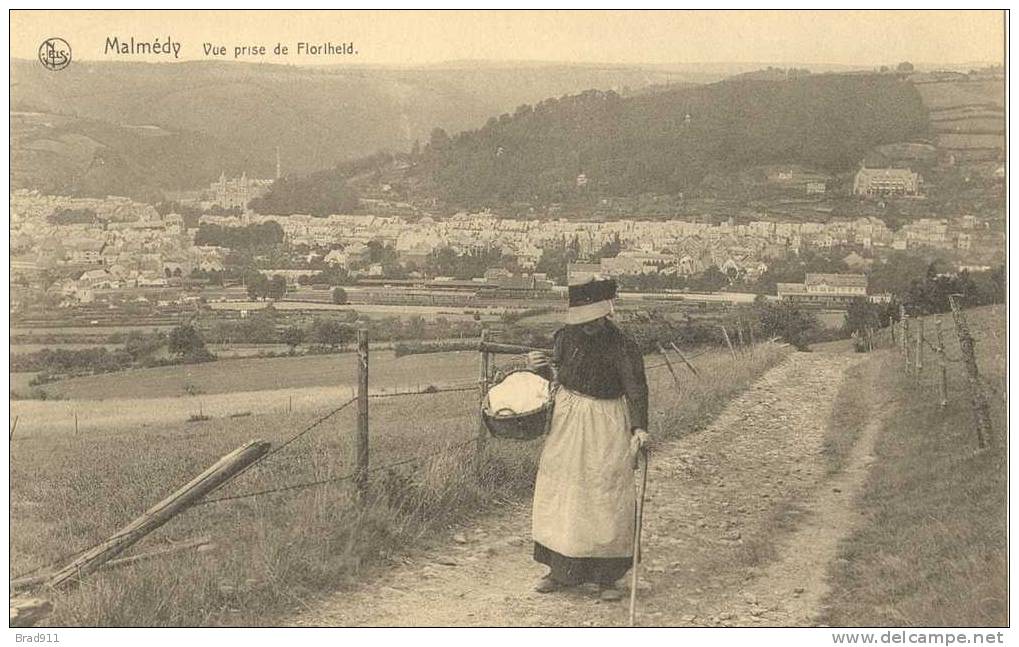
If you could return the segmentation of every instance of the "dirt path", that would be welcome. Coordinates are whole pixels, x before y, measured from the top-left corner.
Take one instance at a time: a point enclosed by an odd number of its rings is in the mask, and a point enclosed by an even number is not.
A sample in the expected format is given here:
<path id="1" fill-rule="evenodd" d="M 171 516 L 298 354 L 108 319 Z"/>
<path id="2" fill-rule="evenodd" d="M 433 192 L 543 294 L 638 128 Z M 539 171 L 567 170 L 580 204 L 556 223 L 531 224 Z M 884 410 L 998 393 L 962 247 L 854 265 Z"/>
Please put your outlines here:
<path id="1" fill-rule="evenodd" d="M 878 423 L 873 420 L 861 434 L 841 473 L 829 476 L 823 446 L 833 402 L 848 369 L 863 356 L 826 353 L 795 353 L 728 406 L 706 430 L 656 447 L 652 457 L 644 529 L 645 563 L 641 566 L 639 625 L 733 626 L 812 625 L 824 595 L 827 566 L 835 556 L 838 542 L 853 526 L 853 498 L 863 482 Z M 549 595 L 534 594 L 531 587 L 546 569 L 531 560 L 529 504 L 507 508 L 405 558 L 402 563 L 355 590 L 339 592 L 292 621 L 295 625 L 456 626 L 618 626 L 627 623 L 627 603 L 601 603 L 592 590 L 583 587 Z"/>

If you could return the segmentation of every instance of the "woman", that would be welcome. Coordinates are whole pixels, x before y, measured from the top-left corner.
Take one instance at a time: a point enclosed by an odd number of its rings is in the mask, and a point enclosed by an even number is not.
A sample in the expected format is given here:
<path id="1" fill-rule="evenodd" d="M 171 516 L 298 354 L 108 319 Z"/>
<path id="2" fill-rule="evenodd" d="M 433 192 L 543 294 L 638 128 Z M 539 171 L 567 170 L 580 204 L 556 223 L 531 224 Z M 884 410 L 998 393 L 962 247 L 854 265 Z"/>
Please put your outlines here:
<path id="1" fill-rule="evenodd" d="M 648 392 L 642 356 L 635 342 L 610 321 L 617 283 L 611 280 L 595 280 L 569 287 L 567 325 L 556 332 L 551 359 L 543 352 L 530 353 L 528 365 L 559 384 L 552 421 L 543 449 L 535 486 L 532 525 L 535 560 L 550 567 L 549 573 L 538 583 L 535 590 L 545 593 L 584 583 L 598 583 L 602 600 L 613 601 L 623 598 L 615 583 L 631 566 L 635 515 L 634 465 L 637 451 L 647 442 Z"/>

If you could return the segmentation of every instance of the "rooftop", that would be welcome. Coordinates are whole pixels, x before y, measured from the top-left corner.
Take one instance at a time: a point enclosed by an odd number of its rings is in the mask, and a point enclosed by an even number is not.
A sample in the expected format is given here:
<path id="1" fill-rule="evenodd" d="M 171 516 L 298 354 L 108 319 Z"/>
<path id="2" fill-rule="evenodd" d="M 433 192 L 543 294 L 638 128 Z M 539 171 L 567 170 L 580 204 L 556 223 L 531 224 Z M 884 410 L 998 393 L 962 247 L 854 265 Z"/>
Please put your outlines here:
<path id="1" fill-rule="evenodd" d="M 804 285 L 815 285 L 824 284 L 839 287 L 867 287 L 867 277 L 862 274 L 840 274 L 818 273 L 807 273 L 805 277 Z"/>

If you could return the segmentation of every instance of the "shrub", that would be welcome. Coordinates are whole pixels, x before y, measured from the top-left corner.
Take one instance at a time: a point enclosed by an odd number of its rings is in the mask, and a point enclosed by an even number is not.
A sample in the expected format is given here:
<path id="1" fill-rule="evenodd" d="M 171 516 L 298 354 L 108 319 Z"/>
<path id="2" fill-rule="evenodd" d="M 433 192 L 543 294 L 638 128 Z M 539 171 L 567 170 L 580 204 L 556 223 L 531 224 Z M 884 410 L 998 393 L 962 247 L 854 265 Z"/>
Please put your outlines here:
<path id="1" fill-rule="evenodd" d="M 203 339 L 197 329 L 190 323 L 173 328 L 169 334 L 168 343 L 170 352 L 184 363 L 195 363 L 213 360 L 215 356 L 206 349 Z"/>
<path id="2" fill-rule="evenodd" d="M 757 304 L 759 322 L 764 333 L 768 336 L 778 336 L 795 347 L 799 350 L 807 350 L 808 335 L 819 326 L 817 319 L 813 314 L 792 303 L 784 302 L 776 303 L 761 303 Z"/>

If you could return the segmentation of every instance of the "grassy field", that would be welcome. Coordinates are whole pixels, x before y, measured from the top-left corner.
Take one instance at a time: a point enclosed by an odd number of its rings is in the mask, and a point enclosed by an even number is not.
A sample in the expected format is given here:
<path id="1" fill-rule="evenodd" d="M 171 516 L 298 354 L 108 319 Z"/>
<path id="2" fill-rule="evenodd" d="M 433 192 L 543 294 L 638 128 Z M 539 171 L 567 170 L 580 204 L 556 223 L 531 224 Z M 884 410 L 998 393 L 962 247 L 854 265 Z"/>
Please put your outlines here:
<path id="1" fill-rule="evenodd" d="M 943 147 L 956 149 L 981 148 L 1003 148 L 1005 143 L 1005 137 L 1003 132 L 1000 134 L 984 134 L 954 133 L 942 132 L 938 134 L 939 144 Z"/>
<path id="2" fill-rule="evenodd" d="M 957 118 L 953 119 L 932 120 L 932 124 L 936 133 L 950 133 L 955 132 L 964 133 L 968 132 L 975 133 L 992 133 L 1001 132 L 1000 138 L 1004 136 L 1004 120 L 1002 115 L 987 117 L 968 117 L 964 119 Z"/>
<path id="3" fill-rule="evenodd" d="M 903 373 L 901 356 L 893 349 L 879 351 L 868 362 L 878 392 L 887 395 L 887 403 L 863 403 L 871 408 L 891 407 L 876 445 L 875 456 L 861 507 L 866 516 L 859 530 L 842 546 L 842 558 L 834 573 L 826 623 L 835 626 L 1007 626 L 1007 438 L 1004 310 L 1001 306 L 967 311 L 976 346 L 978 362 L 991 408 L 994 434 L 989 449 L 977 453 L 972 412 L 961 363 L 949 364 L 950 397 L 945 409 L 938 406 L 937 381 L 940 377 L 930 352 L 926 352 L 924 377 L 919 385 Z M 947 353 L 952 359 L 960 356 L 950 315 L 944 318 Z M 931 339 L 934 327 L 928 317 L 925 334 Z M 843 409 L 852 428 L 853 413 Z"/>
<path id="4" fill-rule="evenodd" d="M 418 465 L 387 469 L 374 474 L 368 506 L 352 506 L 350 484 L 344 482 L 204 506 L 189 511 L 140 544 L 138 550 L 153 549 L 168 540 L 211 534 L 219 548 L 209 553 L 191 553 L 92 576 L 79 588 L 56 594 L 52 625 L 120 626 L 271 625 L 280 622 L 311 599 L 382 568 L 409 544 L 472 514 L 527 495 L 532 485 L 540 443 L 491 440 L 477 469 L 470 449 L 456 446 L 474 437 L 478 427 L 476 391 L 379 399 L 371 402 L 371 457 L 373 467 L 449 450 Z M 11 577 L 52 562 L 66 552 L 81 549 L 105 537 L 236 446 L 258 437 L 276 444 L 316 419 L 323 409 L 151 426 L 142 433 L 131 429 L 31 437 L 11 444 Z M 724 352 L 711 353 L 694 360 L 706 379 L 699 381 L 683 370 L 679 390 L 663 367 L 648 370 L 652 393 L 652 435 L 678 436 L 705 426 L 729 400 L 790 351 L 767 344 L 737 363 Z M 350 407 L 223 489 L 218 496 L 348 475 L 354 412 Z M 439 381 L 440 374 L 453 377 L 450 363 L 462 362 L 470 370 L 455 377 L 468 380 L 475 375 L 476 360 L 431 356 L 410 357 L 422 365 L 399 365 L 405 380 Z M 260 363 L 248 379 L 261 380 L 278 367 Z"/>
<path id="5" fill-rule="evenodd" d="M 36 372 L 22 372 L 18 373 L 9 373 L 9 387 L 11 392 L 24 393 L 30 392 L 33 388 L 30 384 L 31 380 L 39 373 Z"/>
<path id="6" fill-rule="evenodd" d="M 1004 107 L 1004 81 L 982 80 L 984 81 L 954 81 L 934 83 L 919 83 L 915 85 L 926 107 L 933 111 L 972 105 L 990 105 Z"/>
<path id="7" fill-rule="evenodd" d="M 831 416 L 830 429 L 834 431 L 826 437 L 825 452 L 828 474 L 838 473 L 844 468 L 849 454 L 859 437 L 864 425 L 873 413 L 868 392 L 859 386 L 874 377 L 874 371 L 869 363 L 864 363 L 848 369 L 845 382 L 836 397 Z M 845 341 L 824 344 L 831 349 L 840 348 L 845 352 L 851 352 L 851 344 Z"/>
<path id="8" fill-rule="evenodd" d="M 10 336 L 15 337 L 26 335 L 71 336 L 77 335 L 100 336 L 108 336 L 114 333 L 120 333 L 139 332 L 148 333 L 171 330 L 174 326 L 173 324 L 160 325 L 144 324 L 137 325 L 104 325 L 82 326 L 65 325 L 43 326 L 15 326 L 10 329 Z"/>
<path id="9" fill-rule="evenodd" d="M 36 343 L 19 343 L 9 345 L 11 354 L 19 354 L 36 352 L 47 349 L 76 350 L 90 349 L 102 347 L 108 350 L 115 350 L 123 347 L 123 344 L 95 343 L 62 343 L 58 344 Z"/>
<path id="10" fill-rule="evenodd" d="M 324 410 L 352 396 L 356 378 L 356 359 L 352 353 L 274 358 L 255 358 L 124 371 L 61 381 L 37 387 L 27 387 L 27 374 L 12 374 L 12 389 L 17 385 L 25 392 L 43 390 L 49 399 L 24 399 L 11 401 L 11 416 L 19 416 L 18 438 L 29 439 L 41 436 L 74 434 L 76 417 L 79 432 L 88 434 L 130 430 L 145 434 L 164 426 L 180 425 L 193 416 L 220 418 L 248 414 L 258 415 L 291 412 L 303 413 Z M 465 351 L 396 357 L 392 351 L 372 351 L 370 373 L 371 392 L 419 391 L 428 387 L 470 385 L 477 381 L 478 354 Z"/>
<path id="11" fill-rule="evenodd" d="M 210 395 L 246 391 L 278 390 L 285 391 L 310 387 L 344 388 L 354 384 L 356 375 L 353 355 L 349 353 L 271 358 L 245 358 L 219 362 L 140 369 L 64 380 L 43 386 L 45 391 L 60 398 L 87 400 L 177 397 L 190 394 Z M 373 351 L 371 357 L 371 379 L 373 387 L 391 388 L 443 383 L 474 375 L 473 369 L 477 366 L 477 354 L 469 352 L 444 353 L 396 358 L 392 351 Z"/>

